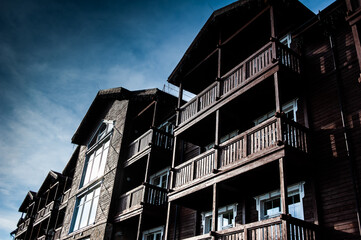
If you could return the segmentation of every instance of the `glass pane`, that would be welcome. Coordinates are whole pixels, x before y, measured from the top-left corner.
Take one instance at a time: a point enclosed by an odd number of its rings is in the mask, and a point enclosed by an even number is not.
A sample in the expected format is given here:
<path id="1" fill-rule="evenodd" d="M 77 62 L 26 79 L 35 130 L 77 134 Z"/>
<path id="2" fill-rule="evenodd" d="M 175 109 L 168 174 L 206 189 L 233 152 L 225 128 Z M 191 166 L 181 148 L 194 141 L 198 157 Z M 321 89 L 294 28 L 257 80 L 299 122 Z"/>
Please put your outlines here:
<path id="1" fill-rule="evenodd" d="M 230 212 L 227 212 L 223 214 L 222 215 L 222 228 L 227 227 L 231 227 L 233 218 L 233 211 L 228 211 Z"/>
<path id="2" fill-rule="evenodd" d="M 106 148 L 103 153 L 102 156 L 100 165 L 98 173 L 98 177 L 99 176 L 103 175 L 106 163 L 108 151 L 109 148 Z"/>
<path id="3" fill-rule="evenodd" d="M 100 163 L 101 155 L 97 155 L 94 160 L 92 172 L 91 171 L 90 181 L 94 179 L 98 176 L 98 174 Z"/>
<path id="4" fill-rule="evenodd" d="M 162 176 L 162 182 L 160 187 L 165 188 L 167 188 L 167 175 L 163 175 L 165 176 Z"/>
<path id="5" fill-rule="evenodd" d="M 204 233 L 207 233 L 211 231 L 212 221 L 212 217 L 210 216 L 208 217 L 206 217 L 205 220 L 205 228 Z"/>
<path id="6" fill-rule="evenodd" d="M 153 240 L 154 237 L 153 234 L 150 234 L 146 236 L 146 240 Z"/>
<path id="7" fill-rule="evenodd" d="M 87 226 L 88 224 L 89 213 L 91 205 L 91 201 L 87 201 L 84 205 L 84 207 L 80 222 L 80 226 L 79 227 L 81 228 Z"/>
<path id="8" fill-rule="evenodd" d="M 84 178 L 83 186 L 84 185 L 90 181 L 90 177 L 93 161 L 93 159 L 94 155 L 92 154 L 89 158 L 89 159 L 85 166 L 86 170 Z"/>
<path id="9" fill-rule="evenodd" d="M 161 240 L 161 233 L 157 233 L 155 236 L 155 240 Z"/>
<path id="10" fill-rule="evenodd" d="M 74 231 L 79 229 L 79 224 L 80 220 L 83 207 L 83 205 L 79 206 L 77 206 L 75 210 L 75 223 L 73 229 Z"/>
<path id="11" fill-rule="evenodd" d="M 89 220 L 89 224 L 90 224 L 94 223 L 96 215 L 97 206 L 98 204 L 99 196 L 98 196 L 94 198 L 93 203 L 91 209 Z"/>
<path id="12" fill-rule="evenodd" d="M 158 186 L 160 185 L 160 177 L 158 176 L 159 177 L 155 177 L 153 180 L 153 185 Z"/>

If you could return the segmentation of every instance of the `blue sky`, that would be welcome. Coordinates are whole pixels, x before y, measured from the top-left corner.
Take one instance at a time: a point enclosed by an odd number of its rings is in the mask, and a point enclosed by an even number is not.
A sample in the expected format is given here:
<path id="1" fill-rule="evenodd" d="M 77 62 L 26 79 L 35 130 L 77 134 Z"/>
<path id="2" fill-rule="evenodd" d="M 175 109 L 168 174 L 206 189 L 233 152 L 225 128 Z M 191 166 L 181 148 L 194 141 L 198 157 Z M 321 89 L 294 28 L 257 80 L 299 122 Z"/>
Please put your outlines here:
<path id="1" fill-rule="evenodd" d="M 16 223 L 20 216 L 17 211 L 28 190 L 37 191 L 50 169 L 61 172 L 66 163 L 75 149 L 70 140 L 98 90 L 121 86 L 132 90 L 156 87 L 162 89 L 168 77 L 196 35 L 213 11 L 234 1 L 232 0 L 195 0 L 175 1 L 165 0 L 143 1 L 127 1 L 123 0 L 113 1 L 27 0 L 2 0 L 0 4 L 0 118 L 1 122 L 0 131 L 0 239 L 11 239 L 9 233 L 16 228 Z M 332 0 L 322 1 L 302 0 L 314 13 L 330 4 Z"/>

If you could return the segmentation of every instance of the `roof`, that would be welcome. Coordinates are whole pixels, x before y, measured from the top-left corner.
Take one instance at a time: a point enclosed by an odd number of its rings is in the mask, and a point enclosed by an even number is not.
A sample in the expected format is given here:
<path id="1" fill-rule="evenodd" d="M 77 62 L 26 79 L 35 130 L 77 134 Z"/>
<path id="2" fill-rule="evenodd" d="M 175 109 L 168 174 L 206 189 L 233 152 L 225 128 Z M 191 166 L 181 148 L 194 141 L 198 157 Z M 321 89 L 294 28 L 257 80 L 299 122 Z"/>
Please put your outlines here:
<path id="1" fill-rule="evenodd" d="M 29 206 L 32 201 L 36 198 L 36 194 L 38 193 L 31 191 L 29 191 L 26 195 L 22 203 L 19 208 L 19 212 L 26 212 L 27 207 Z"/>
<path id="2" fill-rule="evenodd" d="M 99 116 L 102 116 L 107 105 L 115 100 L 121 100 L 144 101 L 148 101 L 158 99 L 162 99 L 167 98 L 164 96 L 168 96 L 174 97 L 156 88 L 131 91 L 121 87 L 117 87 L 119 88 L 114 88 L 102 90 L 99 91 L 94 99 L 87 112 L 85 116 L 77 129 L 72 138 L 72 143 L 81 145 L 85 145 L 87 140 L 92 133 L 88 130 L 94 125 L 99 123 Z"/>
<path id="3" fill-rule="evenodd" d="M 50 170 L 43 183 L 39 189 L 37 193 L 37 196 L 39 196 L 44 192 L 52 185 L 57 181 L 59 181 L 63 175 L 60 173 Z"/>
<path id="4" fill-rule="evenodd" d="M 213 12 L 188 48 L 178 64 L 177 65 L 168 78 L 168 83 L 169 82 L 179 87 L 180 81 L 184 82 L 183 88 L 191 92 L 196 93 L 204 89 L 203 86 L 193 86 L 197 84 L 193 79 L 189 79 L 189 85 L 184 79 L 202 63 L 203 59 L 207 59 L 211 61 L 217 62 L 217 49 L 220 43 L 219 37 L 221 31 L 222 46 L 230 40 L 236 32 L 246 26 L 253 18 L 261 16 L 264 13 L 269 9 L 271 3 L 275 5 L 278 4 L 279 9 L 290 9 L 294 12 L 290 15 L 294 16 L 294 23 L 301 24 L 297 21 L 303 22 L 314 15 L 310 10 L 306 8 L 303 4 L 296 0 L 277 0 L 273 1 L 267 0 L 240 0 Z M 217 66 L 206 66 L 202 74 L 210 69 L 217 68 Z M 197 80 L 207 81 L 204 75 L 197 77 Z M 270 26 L 269 21 L 265 21 L 265 25 Z M 209 80 L 213 82 L 216 78 Z M 283 12 L 278 15 L 284 15 Z"/>

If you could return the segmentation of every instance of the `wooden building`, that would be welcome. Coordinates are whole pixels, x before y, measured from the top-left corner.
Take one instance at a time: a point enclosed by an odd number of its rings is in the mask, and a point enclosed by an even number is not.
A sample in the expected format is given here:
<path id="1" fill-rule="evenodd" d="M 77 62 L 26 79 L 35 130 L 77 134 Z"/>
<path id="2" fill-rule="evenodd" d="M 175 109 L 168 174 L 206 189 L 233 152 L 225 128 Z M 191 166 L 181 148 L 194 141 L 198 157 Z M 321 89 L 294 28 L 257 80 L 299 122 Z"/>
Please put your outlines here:
<path id="1" fill-rule="evenodd" d="M 169 77 L 168 82 L 179 87 L 178 99 L 156 89 L 133 91 L 117 88 L 100 91 L 93 102 L 72 139 L 78 147 L 63 173 L 50 172 L 38 193 L 29 192 L 19 210 L 26 214 L 20 219 L 14 239 L 47 239 L 184 240 L 267 240 L 361 239 L 361 196 L 360 192 L 361 170 L 361 54 L 360 39 L 361 0 L 338 0 L 316 15 L 296 0 L 241 0 L 215 11 L 209 18 Z M 196 96 L 188 102 L 182 101 L 184 90 L 192 93 Z M 39 216 L 53 201 L 55 207 L 51 214 Z M 69 176 L 71 185 L 62 183 L 64 176 Z M 64 186 L 60 192 L 52 193 L 56 186 Z"/>
<path id="2" fill-rule="evenodd" d="M 360 28 L 360 1 L 339 1 L 335 2 L 316 16 L 297 1 L 239 1 L 214 12 L 194 40 L 167 81 L 180 87 L 179 99 L 185 90 L 195 94 L 194 98 L 183 105 L 178 105 L 176 127 L 174 131 L 175 145 L 171 169 L 170 192 L 168 196 L 168 212 L 165 239 L 360 239 L 360 126 L 361 95 L 360 88 L 360 41 L 358 35 Z"/>

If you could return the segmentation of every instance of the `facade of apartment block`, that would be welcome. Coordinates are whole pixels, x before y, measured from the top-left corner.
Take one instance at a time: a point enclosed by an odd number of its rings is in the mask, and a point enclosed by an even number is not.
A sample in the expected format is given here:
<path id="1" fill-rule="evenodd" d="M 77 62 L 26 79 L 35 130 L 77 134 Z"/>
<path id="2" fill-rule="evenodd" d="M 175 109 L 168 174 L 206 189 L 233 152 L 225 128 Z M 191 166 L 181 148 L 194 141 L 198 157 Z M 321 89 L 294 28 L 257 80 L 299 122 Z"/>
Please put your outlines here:
<path id="1" fill-rule="evenodd" d="M 37 193 L 29 191 L 19 209 L 23 214 L 14 233 L 15 239 L 92 239 L 138 240 L 263 239 L 317 240 L 322 239 L 360 239 L 361 233 L 361 54 L 360 36 L 361 24 L 361 0 L 338 0 L 316 15 L 296 0 L 282 1 L 240 0 L 214 12 L 197 35 L 169 77 L 168 82 L 180 88 L 178 98 L 156 89 L 134 91 L 118 88 L 99 91 L 71 141 L 79 146 L 62 173 L 50 172 Z M 185 90 L 196 96 L 187 102 L 182 101 Z"/>

